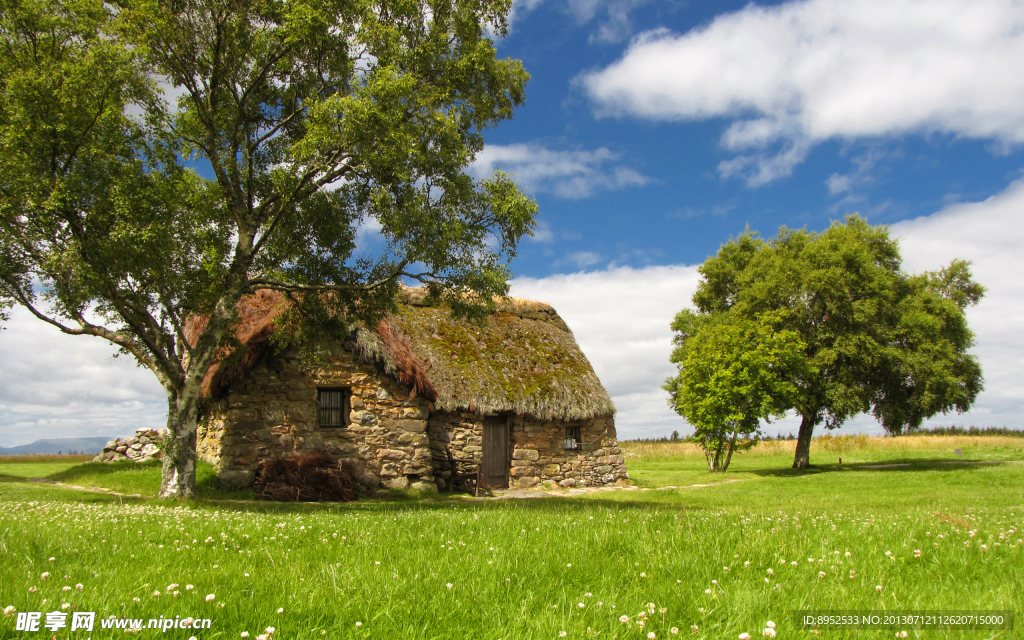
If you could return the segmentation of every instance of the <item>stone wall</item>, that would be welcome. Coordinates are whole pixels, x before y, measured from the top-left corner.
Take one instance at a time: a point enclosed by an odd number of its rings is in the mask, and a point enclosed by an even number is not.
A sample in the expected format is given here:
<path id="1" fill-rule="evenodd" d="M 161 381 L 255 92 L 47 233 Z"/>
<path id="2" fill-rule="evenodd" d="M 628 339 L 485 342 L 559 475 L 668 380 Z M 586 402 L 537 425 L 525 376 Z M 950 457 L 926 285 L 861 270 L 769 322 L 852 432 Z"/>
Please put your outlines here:
<path id="1" fill-rule="evenodd" d="M 235 486 L 250 485 L 260 461 L 322 448 L 355 465 L 360 483 L 366 487 L 410 488 L 430 491 L 448 488 L 450 476 L 445 448 L 450 445 L 453 457 L 482 459 L 483 416 L 472 412 L 430 414 L 426 398 L 409 399 L 409 391 L 403 384 L 379 372 L 374 365 L 361 362 L 351 353 L 338 347 L 323 366 L 305 367 L 295 351 L 272 355 L 227 390 L 221 399 L 209 401 L 198 429 L 198 456 L 215 466 L 222 481 Z M 611 416 L 576 422 L 544 421 L 522 416 L 509 416 L 510 450 L 510 487 L 528 488 L 546 481 L 565 487 L 605 485 L 628 477 Z M 351 397 L 350 424 L 343 428 L 323 428 L 318 425 L 317 387 L 350 387 Z M 580 427 L 581 439 L 578 451 L 562 449 L 567 427 Z"/>
<path id="2" fill-rule="evenodd" d="M 141 428 L 136 430 L 136 436 L 123 439 L 118 438 L 107 443 L 100 454 L 93 458 L 93 462 L 115 462 L 123 460 L 132 460 L 138 462 L 162 458 L 160 446 L 167 431 Z"/>
<path id="3" fill-rule="evenodd" d="M 238 486 L 245 486 L 252 482 L 258 464 L 266 459 L 297 454 L 307 450 L 322 448 L 355 465 L 360 483 L 369 488 L 383 486 L 400 489 L 436 490 L 427 429 L 428 404 L 425 398 L 409 399 L 409 390 L 399 382 L 379 374 L 374 365 L 358 361 L 351 353 L 339 348 L 331 356 L 325 366 L 313 368 L 304 367 L 297 353 L 286 352 L 272 357 L 250 371 L 246 379 L 231 386 L 221 399 L 210 404 L 198 432 L 198 449 L 200 457 L 214 465 L 223 481 Z M 318 424 L 317 386 L 351 388 L 351 423 L 343 428 L 321 428 Z"/>
<path id="4" fill-rule="evenodd" d="M 624 458 L 617 442 L 613 416 L 603 417 L 582 421 L 541 421 L 528 416 L 508 416 L 510 430 L 510 488 L 529 488 L 547 481 L 563 487 L 605 485 L 629 477 L 624 462 Z M 469 458 L 482 459 L 483 416 L 473 413 L 432 414 L 429 421 L 429 430 L 436 477 L 440 479 L 439 487 L 450 477 L 444 446 L 450 446 L 453 458 Z M 567 451 L 562 447 L 569 427 L 579 427 L 581 439 L 578 449 Z"/>

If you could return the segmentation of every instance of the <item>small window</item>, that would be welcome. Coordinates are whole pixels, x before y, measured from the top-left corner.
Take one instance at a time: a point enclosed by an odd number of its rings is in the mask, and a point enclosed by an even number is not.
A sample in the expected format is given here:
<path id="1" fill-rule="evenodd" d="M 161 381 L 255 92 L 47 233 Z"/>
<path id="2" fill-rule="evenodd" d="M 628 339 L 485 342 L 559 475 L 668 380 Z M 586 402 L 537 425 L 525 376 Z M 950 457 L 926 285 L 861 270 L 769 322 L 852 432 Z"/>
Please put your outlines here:
<path id="1" fill-rule="evenodd" d="M 576 426 L 574 427 L 566 427 L 565 432 L 565 439 L 562 447 L 567 451 L 579 450 L 581 437 L 580 436 L 580 427 Z"/>
<path id="2" fill-rule="evenodd" d="M 319 422 L 319 427 L 334 428 L 348 427 L 349 421 L 351 388 L 318 388 Z"/>

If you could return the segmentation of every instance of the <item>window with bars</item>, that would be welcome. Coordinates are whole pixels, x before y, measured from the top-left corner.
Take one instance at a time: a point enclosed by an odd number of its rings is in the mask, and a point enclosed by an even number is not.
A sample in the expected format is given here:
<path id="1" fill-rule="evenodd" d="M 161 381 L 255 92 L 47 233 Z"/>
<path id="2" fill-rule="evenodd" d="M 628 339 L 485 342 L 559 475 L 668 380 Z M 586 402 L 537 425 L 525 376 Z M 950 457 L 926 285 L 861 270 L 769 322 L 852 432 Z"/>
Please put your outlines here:
<path id="1" fill-rule="evenodd" d="M 319 427 L 340 428 L 348 426 L 349 422 L 351 388 L 318 388 L 318 395 L 319 417 L 318 423 Z"/>
<path id="2" fill-rule="evenodd" d="M 572 427 L 566 427 L 565 432 L 565 439 L 563 443 L 563 448 L 567 451 L 579 450 L 581 439 L 579 426 Z"/>

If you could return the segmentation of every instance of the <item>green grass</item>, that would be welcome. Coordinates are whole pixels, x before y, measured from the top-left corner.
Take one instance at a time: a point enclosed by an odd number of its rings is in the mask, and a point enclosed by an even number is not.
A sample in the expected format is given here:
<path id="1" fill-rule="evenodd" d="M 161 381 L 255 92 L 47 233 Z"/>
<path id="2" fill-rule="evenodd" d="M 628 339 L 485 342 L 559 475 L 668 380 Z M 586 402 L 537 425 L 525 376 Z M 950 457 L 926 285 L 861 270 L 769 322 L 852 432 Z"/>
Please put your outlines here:
<path id="1" fill-rule="evenodd" d="M 477 502 L 455 499 L 356 502 L 345 506 L 202 501 L 189 505 L 89 494 L 22 481 L 0 481 L 0 605 L 23 611 L 50 611 L 64 603 L 85 611 L 142 618 L 177 615 L 212 618 L 212 629 L 194 633 L 199 638 L 236 638 L 245 630 L 254 638 L 270 625 L 278 638 L 557 638 L 563 630 L 568 638 L 671 638 L 673 626 L 686 638 L 735 638 L 743 631 L 758 639 L 767 620 L 776 621 L 780 638 L 812 637 L 795 628 L 791 613 L 803 609 L 1010 609 L 1018 615 L 1015 631 L 916 632 L 908 625 L 909 637 L 1021 638 L 1024 607 L 1024 464 L 946 465 L 937 448 L 881 452 L 878 446 L 858 453 L 869 463 L 911 459 L 911 466 L 869 470 L 843 464 L 794 473 L 784 452 L 753 451 L 735 459 L 727 477 L 739 482 L 665 490 L 654 486 L 700 484 L 723 479 L 703 471 L 703 457 L 666 448 L 630 452 L 629 469 L 641 488 L 562 498 Z M 160 473 L 157 467 L 109 470 L 85 465 L 56 474 L 72 484 L 107 482 L 143 495 Z M 822 630 L 820 638 L 892 638 L 895 631 Z M 980 442 L 971 456 L 978 459 L 1009 459 L 997 441 Z M 0 619 L 0 638 L 13 634 L 14 618 Z M 165 636 L 186 639 L 190 633 L 176 629 Z M 641 610 L 647 616 L 643 630 L 636 625 Z M 99 631 L 92 638 L 113 637 L 112 631 Z"/>

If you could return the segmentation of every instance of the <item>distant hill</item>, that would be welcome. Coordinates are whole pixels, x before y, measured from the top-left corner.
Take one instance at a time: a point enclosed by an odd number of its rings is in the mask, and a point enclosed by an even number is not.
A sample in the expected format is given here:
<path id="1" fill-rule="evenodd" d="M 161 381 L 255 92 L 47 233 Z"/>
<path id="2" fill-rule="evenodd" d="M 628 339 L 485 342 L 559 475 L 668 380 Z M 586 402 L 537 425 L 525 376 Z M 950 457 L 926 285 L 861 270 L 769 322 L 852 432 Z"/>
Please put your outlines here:
<path id="1" fill-rule="evenodd" d="M 66 453 L 74 452 L 92 454 L 101 452 L 106 443 L 115 438 L 109 437 L 88 437 L 84 438 L 67 438 L 38 440 L 30 444 L 7 448 L 0 447 L 0 455 L 56 454 L 59 452 Z"/>

